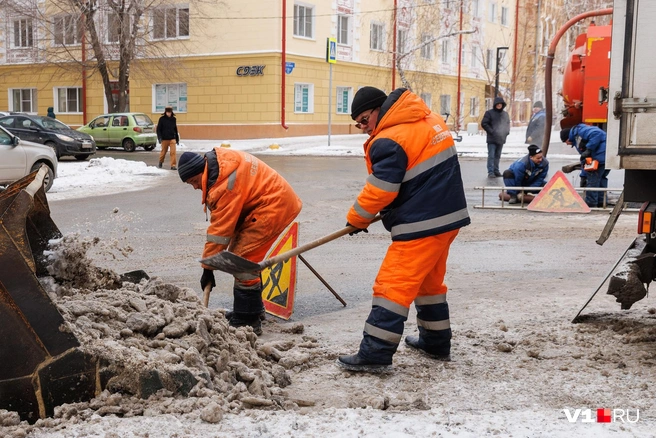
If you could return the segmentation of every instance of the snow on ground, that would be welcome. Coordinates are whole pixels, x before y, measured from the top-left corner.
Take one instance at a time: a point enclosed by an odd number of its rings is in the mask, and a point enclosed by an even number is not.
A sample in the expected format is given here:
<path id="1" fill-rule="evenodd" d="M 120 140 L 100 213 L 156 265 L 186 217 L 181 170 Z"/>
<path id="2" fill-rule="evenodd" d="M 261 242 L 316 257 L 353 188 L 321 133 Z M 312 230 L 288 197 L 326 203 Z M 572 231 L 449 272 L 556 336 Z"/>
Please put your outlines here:
<path id="1" fill-rule="evenodd" d="M 59 162 L 58 175 L 48 195 L 48 199 L 52 201 L 86 196 L 90 193 L 97 195 L 144 189 L 156 184 L 159 178 L 170 174 L 169 170 L 159 169 L 141 162 L 105 157 L 91 159 L 87 162 Z M 332 135 L 329 143 L 327 135 L 317 136 L 239 140 L 182 140 L 178 148 L 178 156 L 187 151 L 203 153 L 226 142 L 233 149 L 241 150 L 256 154 L 277 155 L 336 156 L 363 156 L 363 144 L 368 137 L 363 134 L 355 135 Z M 484 135 L 468 135 L 464 133 L 461 142 L 456 143 L 459 155 L 465 157 L 487 157 L 487 148 Z M 502 154 L 504 158 L 520 158 L 528 152 L 524 143 L 525 127 L 512 128 Z M 560 153 L 549 154 L 549 158 L 569 157 L 576 154 L 573 152 L 564 154 Z M 557 139 L 558 133 L 554 131 L 552 140 Z M 270 145 L 278 145 L 273 150 Z"/>

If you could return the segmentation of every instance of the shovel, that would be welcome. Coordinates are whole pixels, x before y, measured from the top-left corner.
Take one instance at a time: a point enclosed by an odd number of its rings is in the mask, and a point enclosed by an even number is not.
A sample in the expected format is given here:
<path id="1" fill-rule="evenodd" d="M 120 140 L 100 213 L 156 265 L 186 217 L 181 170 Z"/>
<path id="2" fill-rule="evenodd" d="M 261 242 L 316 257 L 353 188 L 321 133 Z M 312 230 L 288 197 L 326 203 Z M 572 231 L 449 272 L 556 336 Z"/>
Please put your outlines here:
<path id="1" fill-rule="evenodd" d="M 319 246 L 329 242 L 359 229 L 352 226 L 347 227 L 296 248 L 257 263 L 244 258 L 225 250 L 218 253 L 212 256 L 199 260 L 201 263 L 221 271 L 234 275 L 245 273 L 257 273 L 278 263 L 286 261 L 291 258 Z M 373 223 L 378 221 L 382 218 L 378 215 L 370 222 Z"/>

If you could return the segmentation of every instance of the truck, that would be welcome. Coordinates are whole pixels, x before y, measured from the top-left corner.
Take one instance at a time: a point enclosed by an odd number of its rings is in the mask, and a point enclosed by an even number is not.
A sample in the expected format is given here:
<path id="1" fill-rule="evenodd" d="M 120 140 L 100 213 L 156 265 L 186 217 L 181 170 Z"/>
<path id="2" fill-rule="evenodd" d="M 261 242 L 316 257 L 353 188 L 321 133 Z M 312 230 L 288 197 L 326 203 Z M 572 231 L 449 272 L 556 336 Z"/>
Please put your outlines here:
<path id="1" fill-rule="evenodd" d="M 608 293 L 615 296 L 623 309 L 629 309 L 633 303 L 645 297 L 650 283 L 655 277 L 654 261 L 656 256 L 656 75 L 656 63 L 651 46 L 656 39 L 656 3 L 636 0 L 615 0 L 613 9 L 610 74 L 607 92 L 603 90 L 599 91 L 608 97 L 606 168 L 624 170 L 624 188 L 622 196 L 624 203 L 640 203 L 637 227 L 638 236 L 626 252 L 615 273 L 611 276 Z M 617 214 L 622 206 L 618 202 Z"/>

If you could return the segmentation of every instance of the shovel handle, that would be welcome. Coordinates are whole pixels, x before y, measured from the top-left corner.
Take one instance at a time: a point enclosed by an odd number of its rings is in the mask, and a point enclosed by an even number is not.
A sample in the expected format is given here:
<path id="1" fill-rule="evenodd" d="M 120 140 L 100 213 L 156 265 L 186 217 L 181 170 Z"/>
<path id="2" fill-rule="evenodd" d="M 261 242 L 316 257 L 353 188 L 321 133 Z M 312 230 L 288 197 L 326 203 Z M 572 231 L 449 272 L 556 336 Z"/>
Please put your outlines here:
<path id="1" fill-rule="evenodd" d="M 278 263 L 283 262 L 293 257 L 303 253 L 309 250 L 322 245 L 338 238 L 359 229 L 351 225 L 328 235 L 300 246 L 284 253 L 275 256 L 259 263 L 259 266 L 263 269 L 270 267 Z M 369 223 L 371 224 L 380 220 L 382 216 L 378 215 Z"/>
<path id="2" fill-rule="evenodd" d="M 203 301 L 204 307 L 208 308 L 210 294 L 212 289 L 212 285 L 210 284 L 208 284 L 204 289 L 204 294 Z"/>

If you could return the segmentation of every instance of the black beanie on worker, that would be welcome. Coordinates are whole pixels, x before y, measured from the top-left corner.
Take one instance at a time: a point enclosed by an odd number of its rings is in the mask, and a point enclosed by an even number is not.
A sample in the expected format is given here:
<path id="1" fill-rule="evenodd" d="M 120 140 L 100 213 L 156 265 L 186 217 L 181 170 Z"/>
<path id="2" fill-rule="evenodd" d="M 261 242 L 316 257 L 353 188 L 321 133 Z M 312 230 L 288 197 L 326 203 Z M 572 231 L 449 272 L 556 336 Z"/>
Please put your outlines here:
<path id="1" fill-rule="evenodd" d="M 351 118 L 354 120 L 365 111 L 381 107 L 387 98 L 387 95 L 381 90 L 370 86 L 366 86 L 359 89 L 354 96 L 351 106 Z"/>
<path id="2" fill-rule="evenodd" d="M 184 152 L 179 159 L 177 169 L 180 177 L 183 182 L 185 182 L 189 179 L 203 172 L 205 168 L 205 161 L 204 157 L 196 153 L 190 152 Z"/>
<path id="3" fill-rule="evenodd" d="M 565 143 L 569 138 L 569 136 L 571 128 L 565 128 L 560 131 L 560 137 L 562 142 Z"/>
<path id="4" fill-rule="evenodd" d="M 528 146 L 529 156 L 531 156 L 531 157 L 536 155 L 542 153 L 542 150 L 536 145 L 532 144 Z"/>

